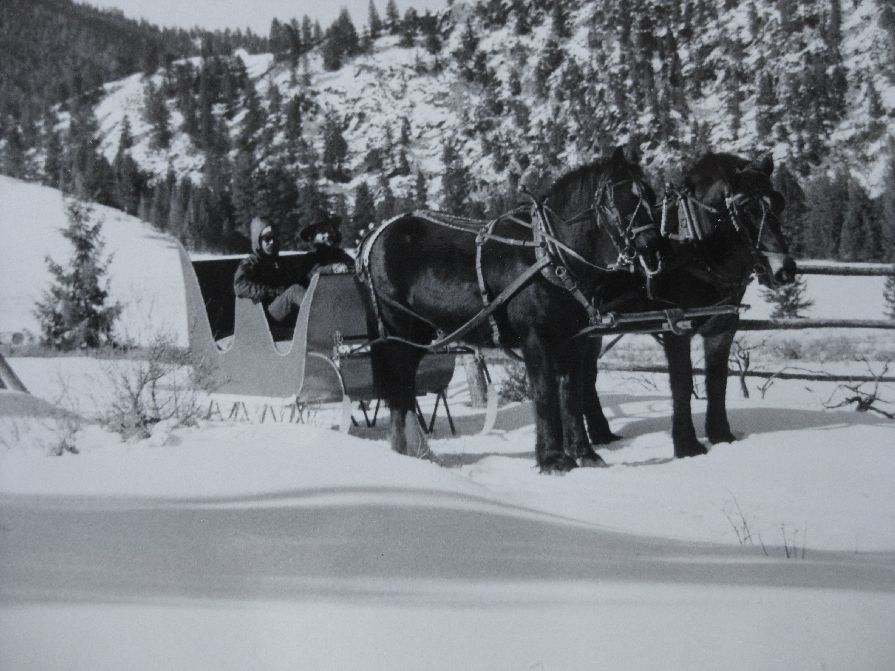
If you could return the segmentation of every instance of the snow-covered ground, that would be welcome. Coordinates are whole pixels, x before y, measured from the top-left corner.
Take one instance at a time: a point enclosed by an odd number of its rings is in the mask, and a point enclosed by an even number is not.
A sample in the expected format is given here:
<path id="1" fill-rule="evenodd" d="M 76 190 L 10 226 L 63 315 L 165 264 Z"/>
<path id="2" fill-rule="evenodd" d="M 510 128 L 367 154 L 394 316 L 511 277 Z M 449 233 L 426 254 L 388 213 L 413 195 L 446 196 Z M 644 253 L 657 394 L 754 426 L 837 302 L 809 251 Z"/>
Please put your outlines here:
<path id="1" fill-rule="evenodd" d="M 534 468 L 532 410 L 523 403 L 503 406 L 493 431 L 482 436 L 483 414 L 469 407 L 462 368 L 448 391 L 459 433 L 452 437 L 442 416 L 431 444 L 433 462 L 402 457 L 389 451 L 383 426 L 341 434 L 314 425 L 265 421 L 208 421 L 191 428 L 156 427 L 151 438 L 125 442 L 97 425 L 60 412 L 60 405 L 92 418 L 109 402 L 112 377 L 132 364 L 81 357 L 10 357 L 9 362 L 34 396 L 0 390 L 0 669 L 536 669 L 891 669 L 895 659 L 890 617 L 895 610 L 895 423 L 873 415 L 824 408 L 836 394 L 835 383 L 776 380 L 762 396 L 755 381 L 747 401 L 731 379 L 730 416 L 737 443 L 717 445 L 704 457 L 673 461 L 669 435 L 670 407 L 665 376 L 603 372 L 598 385 L 612 428 L 625 438 L 600 452 L 611 466 L 545 477 Z M 35 328 L 27 307 L 48 279 L 42 257 L 65 253 L 52 231 L 64 224 L 57 192 L 0 178 L 0 232 L 16 252 L 0 266 L 0 331 Z M 128 304 L 137 295 L 152 314 L 132 308 L 124 323 L 143 336 L 148 322 L 175 325 L 183 320 L 176 253 L 136 221 L 108 210 L 106 232 L 115 298 Z M 837 291 L 835 303 L 808 278 L 818 315 L 879 317 L 875 294 L 867 285 Z M 80 452 L 51 457 L 64 440 Z M 703 402 L 693 405 L 700 431 Z M 837 363 L 864 373 L 862 364 Z"/>

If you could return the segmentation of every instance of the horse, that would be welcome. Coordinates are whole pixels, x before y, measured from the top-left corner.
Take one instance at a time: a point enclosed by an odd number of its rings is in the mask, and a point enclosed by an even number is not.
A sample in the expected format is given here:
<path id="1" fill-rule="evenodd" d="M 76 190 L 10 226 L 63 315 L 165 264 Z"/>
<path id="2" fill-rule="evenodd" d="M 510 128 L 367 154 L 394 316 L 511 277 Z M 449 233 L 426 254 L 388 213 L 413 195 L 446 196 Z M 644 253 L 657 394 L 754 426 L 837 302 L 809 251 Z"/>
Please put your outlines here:
<path id="1" fill-rule="evenodd" d="M 597 301 L 602 310 L 638 311 L 697 308 L 724 305 L 738 306 L 754 273 L 762 285 L 772 287 L 794 283 L 796 270 L 779 218 L 786 201 L 772 186 L 773 161 L 769 155 L 752 161 L 730 154 L 707 152 L 686 172 L 682 188 L 668 187 L 662 205 L 662 228 L 671 245 L 662 276 L 654 285 L 653 296 L 648 296 L 640 282 L 615 274 L 599 287 Z M 693 320 L 694 331 L 666 332 L 660 338 L 667 359 L 673 406 L 672 435 L 675 458 L 707 454 L 707 447 L 697 439 L 689 403 L 693 392 L 693 371 L 690 348 L 694 332 L 703 337 L 707 407 L 705 424 L 706 436 L 712 444 L 735 441 L 727 416 L 726 399 L 729 355 L 739 321 L 738 312 Z M 590 351 L 591 360 L 585 363 L 585 411 L 593 443 L 604 444 L 619 438 L 610 430 L 596 393 L 597 358 L 592 344 Z"/>
<path id="2" fill-rule="evenodd" d="M 580 465 L 602 465 L 602 460 L 592 449 L 580 418 L 581 410 L 567 392 L 578 373 L 579 356 L 568 346 L 570 338 L 589 323 L 592 294 L 608 276 L 638 268 L 640 273 L 658 273 L 664 244 L 651 205 L 655 197 L 635 156 L 626 156 L 620 147 L 609 157 L 574 170 L 557 179 L 533 208 L 522 207 L 489 222 L 418 210 L 391 219 L 367 235 L 358 250 L 357 277 L 366 301 L 374 383 L 390 409 L 390 440 L 393 451 L 407 454 L 406 413 L 414 409 L 416 369 L 423 354 L 455 340 L 469 345 L 520 348 L 532 387 L 536 429 L 535 454 L 541 472 L 563 472 Z"/>

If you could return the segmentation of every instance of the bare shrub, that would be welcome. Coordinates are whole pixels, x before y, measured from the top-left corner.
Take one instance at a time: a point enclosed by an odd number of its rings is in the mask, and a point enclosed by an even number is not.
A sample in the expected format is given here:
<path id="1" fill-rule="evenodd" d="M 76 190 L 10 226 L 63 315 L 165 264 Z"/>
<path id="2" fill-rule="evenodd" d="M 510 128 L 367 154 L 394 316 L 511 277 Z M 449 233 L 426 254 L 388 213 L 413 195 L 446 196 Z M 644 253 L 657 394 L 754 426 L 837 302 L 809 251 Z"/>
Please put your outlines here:
<path id="1" fill-rule="evenodd" d="M 200 400 L 208 384 L 211 372 L 206 364 L 196 361 L 189 351 L 177 346 L 169 336 L 161 335 L 155 337 L 149 345 L 136 353 L 133 359 L 107 366 L 105 370 L 107 380 L 111 385 L 112 397 L 111 401 L 100 419 L 104 426 L 118 433 L 124 438 L 146 438 L 150 436 L 152 427 L 160 422 L 172 421 L 174 427 L 195 425 L 201 414 Z"/>
<path id="2" fill-rule="evenodd" d="M 832 409 L 853 406 L 857 412 L 871 412 L 885 417 L 889 419 L 895 419 L 895 407 L 891 410 L 883 408 L 893 406 L 892 402 L 881 397 L 881 382 L 889 370 L 890 361 L 884 362 L 878 373 L 867 360 L 860 359 L 865 365 L 871 377 L 876 378 L 871 382 L 847 383 L 839 384 L 825 403 L 825 408 Z"/>
<path id="3" fill-rule="evenodd" d="M 499 395 L 502 399 L 508 402 L 520 402 L 532 399 L 532 392 L 530 383 L 525 366 L 521 362 L 511 361 L 506 364 L 506 376 L 501 385 Z"/>

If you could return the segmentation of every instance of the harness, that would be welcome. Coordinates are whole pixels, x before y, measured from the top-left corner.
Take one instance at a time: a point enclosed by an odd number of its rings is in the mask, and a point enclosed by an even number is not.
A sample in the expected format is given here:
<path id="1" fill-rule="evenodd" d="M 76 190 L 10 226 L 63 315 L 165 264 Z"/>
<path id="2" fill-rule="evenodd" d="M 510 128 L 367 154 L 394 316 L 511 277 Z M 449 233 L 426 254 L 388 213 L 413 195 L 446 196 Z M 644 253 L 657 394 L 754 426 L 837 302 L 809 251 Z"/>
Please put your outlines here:
<path id="1" fill-rule="evenodd" d="M 636 258 L 649 283 L 662 269 L 661 264 L 655 269 L 635 250 L 634 240 L 638 234 L 656 226 L 652 224 L 635 226 L 636 215 L 644 205 L 652 221 L 651 211 L 634 179 L 630 180 L 638 202 L 626 225 L 615 204 L 613 191 L 620 183 L 603 179 L 596 187 L 592 206 L 563 221 L 567 225 L 587 216 L 596 216 L 598 228 L 605 231 L 618 253 L 617 262 L 604 267 L 587 259 L 557 236 L 556 229 L 557 214 L 542 199 L 527 193 L 532 202 L 530 206 L 521 206 L 490 221 L 477 220 L 426 210 L 413 211 L 410 215 L 432 224 L 475 235 L 475 267 L 478 286 L 483 306 L 470 320 L 449 333 L 409 307 L 377 291 L 370 267 L 370 255 L 374 244 L 387 228 L 408 215 L 402 215 L 384 222 L 362 240 L 356 262 L 357 273 L 367 286 L 377 323 L 378 337 L 374 342 L 398 342 L 432 352 L 464 337 L 487 321 L 494 345 L 505 349 L 494 313 L 539 275 L 568 293 L 586 310 L 589 326 L 605 323 L 605 319 L 581 289 L 582 275 L 575 272 L 574 264 L 582 266 L 589 272 L 637 271 Z M 491 295 L 485 278 L 483 252 L 487 243 L 529 248 L 534 251 L 535 262 L 495 296 Z M 436 334 L 430 343 L 419 343 L 389 333 L 382 315 L 382 303 L 429 326 Z M 498 234 L 494 230 L 503 222 L 525 230 L 528 234 L 524 239 Z"/>
<path id="2" fill-rule="evenodd" d="M 719 268 L 710 256 L 706 255 L 701 244 L 712 231 L 704 229 L 699 218 L 695 216 L 695 209 L 700 209 L 714 216 L 720 225 L 726 219 L 749 250 L 753 269 L 757 272 L 764 272 L 764 267 L 761 262 L 761 242 L 766 226 L 770 205 L 764 197 L 758 200 L 763 215 L 754 241 L 747 225 L 741 222 L 740 206 L 754 199 L 746 194 L 725 195 L 725 212 L 698 199 L 688 190 L 668 185 L 662 203 L 661 229 L 662 236 L 672 240 L 696 243 L 691 247 L 692 257 L 681 256 L 674 267 L 681 267 L 695 257 L 701 266 L 688 266 L 689 273 L 710 283 L 718 283 L 731 289 L 744 288 L 751 278 L 740 279 L 732 277 Z M 668 215 L 671 203 L 676 203 L 678 215 L 678 232 L 674 233 L 669 230 Z"/>

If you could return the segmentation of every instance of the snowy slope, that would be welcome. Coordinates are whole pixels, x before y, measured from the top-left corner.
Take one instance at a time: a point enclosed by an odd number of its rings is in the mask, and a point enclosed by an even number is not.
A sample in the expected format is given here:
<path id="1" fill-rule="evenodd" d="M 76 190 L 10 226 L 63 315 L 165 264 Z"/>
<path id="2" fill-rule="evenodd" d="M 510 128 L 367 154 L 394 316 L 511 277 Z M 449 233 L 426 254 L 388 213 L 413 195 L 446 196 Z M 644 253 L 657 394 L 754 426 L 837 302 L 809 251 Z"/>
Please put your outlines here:
<path id="1" fill-rule="evenodd" d="M 154 230 L 147 224 L 118 210 L 94 205 L 95 219 L 101 221 L 106 254 L 113 256 L 109 272 L 111 300 L 120 302 L 124 307 L 117 334 L 121 339 L 147 343 L 156 334 L 167 334 L 186 344 L 185 299 L 177 250 L 172 239 Z M 39 323 L 33 313 L 35 303 L 40 300 L 52 281 L 45 260 L 47 256 L 66 266 L 71 254 L 71 246 L 59 231 L 67 226 L 63 195 L 57 190 L 0 176 L 0 237 L 4 245 L 3 261 L 0 265 L 0 331 L 40 333 Z"/>
<path id="2" fill-rule="evenodd" d="M 303 119 L 303 134 L 322 156 L 324 113 L 334 111 L 343 121 L 353 179 L 346 185 L 324 182 L 328 191 L 349 193 L 362 180 L 375 185 L 380 174 L 366 171 L 363 160 L 370 147 L 382 147 L 387 127 L 396 141 L 400 118 L 411 121 L 410 165 L 429 176 L 431 202 L 440 202 L 441 146 L 448 137 L 459 143 L 462 160 L 470 168 L 481 195 L 521 169 L 512 156 L 542 159 L 541 142 L 556 143 L 562 166 L 573 166 L 593 159 L 594 148 L 577 144 L 571 102 L 536 92 L 532 73 L 551 32 L 549 15 L 527 35 L 516 35 L 513 19 L 485 27 L 469 2 L 455 2 L 442 18 L 444 47 L 434 56 L 420 46 L 401 48 L 395 35 L 378 38 L 373 54 L 353 57 L 334 73 L 324 70 L 319 52 L 313 50 L 307 59 L 310 87 L 298 82 L 286 63 L 275 63 L 271 54 L 252 55 L 238 52 L 265 106 L 268 88 L 275 83 L 285 101 L 299 93 L 309 101 L 310 109 Z M 588 89 L 586 105 L 613 129 L 601 141 L 621 145 L 636 137 L 647 164 L 655 173 L 676 169 L 694 121 L 707 127 L 712 149 L 750 154 L 769 148 L 780 162 L 797 153 L 797 139 L 782 131 L 783 137 L 759 137 L 756 132 L 756 94 L 754 78 L 760 65 L 774 76 L 780 97 L 787 78 L 805 74 L 807 57 L 823 49 L 816 28 L 790 34 L 783 32 L 779 10 L 771 2 L 739 3 L 704 25 L 691 26 L 692 40 L 680 36 L 684 26 L 656 26 L 655 38 L 676 37 L 683 74 L 689 77 L 696 67 L 710 68 L 711 78 L 685 91 L 688 119 L 673 111 L 678 139 L 672 142 L 656 130 L 654 114 L 642 100 L 628 99 L 637 112 L 619 109 L 613 99 L 612 82 L 617 80 L 631 97 L 632 65 L 618 46 L 612 26 L 595 26 L 607 62 L 599 62 L 590 41 L 598 6 L 591 3 L 570 3 L 571 37 L 560 44 L 568 60 L 574 59 L 583 69 Z M 845 116 L 825 139 L 825 158 L 814 170 L 825 171 L 845 164 L 875 196 L 883 183 L 895 103 L 895 80 L 888 73 L 886 36 L 879 24 L 881 5 L 875 0 L 842 3 L 841 57 L 849 82 Z M 144 77 L 137 75 L 106 85 L 106 94 L 97 107 L 103 151 L 110 161 L 114 158 L 124 115 L 132 123 L 136 144 L 131 153 L 140 165 L 158 177 L 171 168 L 200 182 L 203 156 L 178 129 L 182 118 L 172 99 L 168 102 L 175 139 L 168 150 L 151 149 L 143 108 Z M 479 46 L 499 85 L 492 90 L 464 80 L 453 54 L 458 48 L 467 17 L 479 37 Z M 738 132 L 729 126 L 725 67 L 742 67 L 742 123 Z M 868 117 L 866 81 L 873 80 L 885 114 L 880 121 L 889 132 L 872 133 L 873 121 Z M 531 111 L 528 127 L 519 127 L 509 107 L 510 101 L 523 103 Z M 508 166 L 498 166 L 485 144 L 496 144 L 511 156 Z M 558 119 L 571 123 L 565 138 L 549 138 L 551 123 Z M 410 193 L 413 176 L 394 178 L 391 186 L 397 194 Z M 522 93 L 511 97 L 508 85 L 514 68 L 522 75 Z M 504 103 L 504 111 L 496 114 L 486 110 L 487 95 L 494 95 Z M 753 6 L 762 25 L 759 34 L 752 34 L 748 15 Z M 735 39 L 746 54 L 736 63 L 727 49 Z M 234 138 L 241 126 L 241 112 L 227 122 Z M 282 131 L 267 159 L 282 155 Z M 548 78 L 555 87 L 562 76 L 562 66 Z M 157 88 L 162 84 L 162 73 L 150 78 Z M 665 63 L 653 62 L 657 79 Z M 530 7 L 526 10 L 543 17 L 543 13 Z"/>

